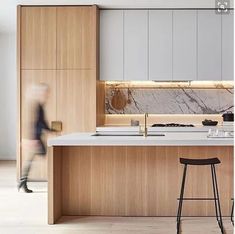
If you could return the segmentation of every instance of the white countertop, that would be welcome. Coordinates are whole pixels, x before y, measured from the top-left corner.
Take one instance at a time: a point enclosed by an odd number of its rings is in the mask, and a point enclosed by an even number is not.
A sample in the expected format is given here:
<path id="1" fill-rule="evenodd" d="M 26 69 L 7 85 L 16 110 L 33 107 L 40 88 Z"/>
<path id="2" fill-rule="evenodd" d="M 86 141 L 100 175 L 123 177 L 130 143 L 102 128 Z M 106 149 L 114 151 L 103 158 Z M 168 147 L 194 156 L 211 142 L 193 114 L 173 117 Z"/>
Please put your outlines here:
<path id="1" fill-rule="evenodd" d="M 233 138 L 207 138 L 207 132 L 164 132 L 165 136 L 149 136 L 145 138 L 142 136 L 127 136 L 129 135 L 123 136 L 91 136 L 95 133 L 74 133 L 57 137 L 56 138 L 52 138 L 48 140 L 48 145 L 51 146 L 232 146 L 234 142 Z"/>

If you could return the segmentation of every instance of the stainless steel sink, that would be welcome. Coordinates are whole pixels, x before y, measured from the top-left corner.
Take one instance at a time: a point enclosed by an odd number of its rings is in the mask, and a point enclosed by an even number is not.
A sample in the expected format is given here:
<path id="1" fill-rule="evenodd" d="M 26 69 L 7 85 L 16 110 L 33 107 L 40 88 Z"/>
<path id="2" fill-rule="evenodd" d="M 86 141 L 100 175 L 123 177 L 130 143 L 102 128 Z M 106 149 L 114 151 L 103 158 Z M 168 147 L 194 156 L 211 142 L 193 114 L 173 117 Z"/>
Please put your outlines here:
<path id="1" fill-rule="evenodd" d="M 135 133 L 110 133 L 106 132 L 108 133 L 95 133 L 91 135 L 93 136 L 143 136 L 143 134 Z"/>
<path id="2" fill-rule="evenodd" d="M 149 134 L 146 135 L 149 136 L 165 136 L 165 134 L 159 134 L 155 133 L 157 134 L 153 133 L 149 133 Z"/>
<path id="3" fill-rule="evenodd" d="M 110 133 L 106 132 L 108 133 L 95 133 L 90 136 L 143 136 L 143 134 L 137 133 L 120 133 L 122 132 L 118 133 Z M 165 136 L 165 134 L 150 133 L 146 136 Z"/>

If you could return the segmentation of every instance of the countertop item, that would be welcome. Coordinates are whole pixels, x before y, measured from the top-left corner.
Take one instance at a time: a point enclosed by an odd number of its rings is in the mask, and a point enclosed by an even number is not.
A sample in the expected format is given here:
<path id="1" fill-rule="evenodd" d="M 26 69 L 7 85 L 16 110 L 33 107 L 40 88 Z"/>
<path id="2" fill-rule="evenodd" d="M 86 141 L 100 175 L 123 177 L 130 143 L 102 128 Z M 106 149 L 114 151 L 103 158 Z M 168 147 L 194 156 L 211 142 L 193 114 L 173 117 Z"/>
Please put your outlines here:
<path id="1" fill-rule="evenodd" d="M 205 126 L 216 126 L 218 123 L 218 121 L 216 121 L 205 119 L 206 120 L 202 121 L 202 124 Z"/>
<path id="2" fill-rule="evenodd" d="M 208 137 L 211 138 L 234 138 L 234 132 L 230 131 L 226 131 L 217 129 L 218 130 L 212 129 L 211 128 L 208 132 Z"/>
<path id="3" fill-rule="evenodd" d="M 84 146 L 88 145 L 93 146 L 108 146 L 106 145 L 113 146 L 190 146 L 216 146 L 220 145 L 221 146 L 233 146 L 233 138 L 208 138 L 208 132 L 195 132 L 191 133 L 187 132 L 165 132 L 163 136 L 151 136 L 145 137 L 137 135 L 133 136 L 132 134 L 124 136 L 124 135 L 119 136 L 114 134 L 113 136 L 91 136 L 95 134 L 91 132 L 92 133 L 76 133 L 65 135 L 59 137 L 53 138 L 48 140 L 48 146 Z"/>
<path id="4" fill-rule="evenodd" d="M 223 119 L 223 121 L 232 122 L 234 121 L 234 115 L 231 111 L 227 111 L 229 112 L 226 112 L 222 115 Z"/>

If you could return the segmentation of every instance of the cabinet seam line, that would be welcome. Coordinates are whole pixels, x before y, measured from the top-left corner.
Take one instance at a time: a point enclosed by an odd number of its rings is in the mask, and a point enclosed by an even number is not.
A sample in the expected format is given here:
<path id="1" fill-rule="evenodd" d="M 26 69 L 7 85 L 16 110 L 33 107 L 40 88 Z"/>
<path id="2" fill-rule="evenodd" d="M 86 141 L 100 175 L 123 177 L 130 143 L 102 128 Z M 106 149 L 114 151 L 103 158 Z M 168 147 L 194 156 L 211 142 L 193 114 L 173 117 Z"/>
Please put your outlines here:
<path id="1" fill-rule="evenodd" d="M 56 95 L 55 93 L 56 99 L 56 101 L 58 97 L 57 90 L 57 84 L 58 80 L 57 75 L 58 74 L 57 69 L 57 50 L 58 52 L 57 43 L 57 21 L 58 23 L 57 14 L 57 6 L 56 9 L 56 70 L 55 79 L 56 77 L 55 81 Z M 57 103 L 56 104 L 56 117 L 55 115 L 57 121 L 58 117 L 57 104 Z"/>
<path id="2" fill-rule="evenodd" d="M 123 18 L 122 16 L 123 20 L 123 75 L 122 80 L 125 80 L 125 59 L 124 61 L 125 57 L 125 34 L 124 36 L 125 32 L 125 22 L 124 24 L 125 18 L 125 10 L 123 10 L 122 12 Z"/>
<path id="3" fill-rule="evenodd" d="M 222 55 L 223 51 L 222 48 L 223 44 L 223 40 L 222 42 L 223 38 L 222 34 L 223 32 L 223 25 L 222 27 L 223 20 L 223 16 L 222 18 L 223 13 L 221 13 L 221 49 L 220 47 L 221 53 L 221 82 L 223 79 L 222 80 L 223 76 L 223 53 Z"/>
<path id="4" fill-rule="evenodd" d="M 147 80 L 149 80 L 149 9 L 147 12 L 147 44 L 148 42 L 147 47 Z"/>
<path id="5" fill-rule="evenodd" d="M 196 10 L 196 80 L 198 80 L 198 10 Z"/>
<path id="6" fill-rule="evenodd" d="M 174 49 L 173 42 L 174 38 L 173 33 L 174 35 L 174 29 L 173 22 L 174 12 L 172 9 L 172 15 L 171 13 L 172 17 L 172 66 L 171 64 L 172 68 L 172 69 L 171 73 L 172 72 L 171 76 L 171 80 L 174 80 L 173 71 L 173 63 Z"/>

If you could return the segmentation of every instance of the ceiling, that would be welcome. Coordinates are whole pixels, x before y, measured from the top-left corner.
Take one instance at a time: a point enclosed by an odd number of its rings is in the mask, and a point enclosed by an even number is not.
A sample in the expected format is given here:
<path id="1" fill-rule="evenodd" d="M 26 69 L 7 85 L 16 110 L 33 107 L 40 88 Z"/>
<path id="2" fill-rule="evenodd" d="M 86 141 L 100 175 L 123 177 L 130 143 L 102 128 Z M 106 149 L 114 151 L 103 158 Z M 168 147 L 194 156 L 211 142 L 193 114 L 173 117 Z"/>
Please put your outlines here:
<path id="1" fill-rule="evenodd" d="M 96 4 L 100 6 L 98 7 L 105 8 L 213 8 L 215 5 L 215 0 L 92 0 L 33 0 L 1 0 L 0 15 L 0 33 L 8 33 L 16 31 L 16 7 L 18 4 L 27 5 L 87 5 Z M 233 1 L 234 0 L 230 0 L 232 4 Z"/>

